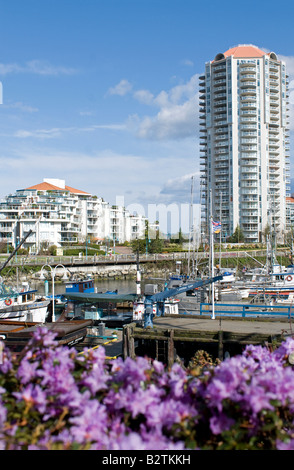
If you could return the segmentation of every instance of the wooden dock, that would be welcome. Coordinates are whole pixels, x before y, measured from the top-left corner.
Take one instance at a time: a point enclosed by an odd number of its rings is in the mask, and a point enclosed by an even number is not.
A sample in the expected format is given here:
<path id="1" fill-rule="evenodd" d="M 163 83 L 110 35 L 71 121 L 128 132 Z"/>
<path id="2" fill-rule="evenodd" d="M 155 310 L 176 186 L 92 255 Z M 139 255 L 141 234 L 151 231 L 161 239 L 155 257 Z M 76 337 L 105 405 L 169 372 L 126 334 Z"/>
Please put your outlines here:
<path id="1" fill-rule="evenodd" d="M 192 315 L 178 315 L 174 316 L 155 317 L 153 321 L 154 327 L 146 329 L 136 326 L 135 322 L 124 326 L 123 335 L 123 357 L 147 356 L 161 361 L 170 366 L 178 357 L 186 364 L 198 350 L 205 350 L 214 358 L 224 359 L 227 354 L 232 355 L 240 354 L 246 345 L 252 344 L 257 345 L 266 345 L 274 347 L 282 343 L 286 338 L 294 333 L 290 319 L 273 318 L 217 318 L 213 320 L 207 317 Z"/>

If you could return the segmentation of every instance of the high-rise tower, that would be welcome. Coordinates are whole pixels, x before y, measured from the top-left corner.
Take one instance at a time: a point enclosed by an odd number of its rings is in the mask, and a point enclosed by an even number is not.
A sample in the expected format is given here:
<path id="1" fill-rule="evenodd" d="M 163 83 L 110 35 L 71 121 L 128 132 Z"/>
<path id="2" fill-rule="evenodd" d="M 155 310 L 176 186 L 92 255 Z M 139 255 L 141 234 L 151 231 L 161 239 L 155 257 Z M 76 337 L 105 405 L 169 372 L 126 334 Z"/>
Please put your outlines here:
<path id="1" fill-rule="evenodd" d="M 282 237 L 286 222 L 286 196 L 290 194 L 289 178 L 288 91 L 287 77 L 285 64 L 277 58 L 275 52 L 267 53 L 252 45 L 239 45 L 215 56 L 214 60 L 206 63 L 205 74 L 200 77 L 200 123 L 202 202 L 202 222 L 208 227 L 211 206 L 213 218 L 222 222 L 222 239 L 232 234 L 238 225 L 242 231 L 246 242 L 260 242 L 266 226 L 271 226 L 278 236 Z"/>

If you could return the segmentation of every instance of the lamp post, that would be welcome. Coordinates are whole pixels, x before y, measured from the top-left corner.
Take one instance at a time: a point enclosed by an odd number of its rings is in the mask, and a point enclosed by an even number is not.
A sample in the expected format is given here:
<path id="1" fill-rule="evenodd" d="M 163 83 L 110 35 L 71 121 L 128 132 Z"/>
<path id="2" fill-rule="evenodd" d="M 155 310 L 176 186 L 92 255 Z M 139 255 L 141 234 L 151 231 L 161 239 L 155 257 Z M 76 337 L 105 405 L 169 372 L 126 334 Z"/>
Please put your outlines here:
<path id="1" fill-rule="evenodd" d="M 52 281 L 52 321 L 55 322 L 55 279 L 57 268 L 59 267 L 63 268 L 64 271 L 63 280 L 67 280 L 68 278 L 66 272 L 66 267 L 61 264 L 56 265 L 53 269 L 51 265 L 46 264 L 42 266 L 41 271 L 40 279 L 45 279 L 44 272 L 46 266 L 50 269 Z"/>

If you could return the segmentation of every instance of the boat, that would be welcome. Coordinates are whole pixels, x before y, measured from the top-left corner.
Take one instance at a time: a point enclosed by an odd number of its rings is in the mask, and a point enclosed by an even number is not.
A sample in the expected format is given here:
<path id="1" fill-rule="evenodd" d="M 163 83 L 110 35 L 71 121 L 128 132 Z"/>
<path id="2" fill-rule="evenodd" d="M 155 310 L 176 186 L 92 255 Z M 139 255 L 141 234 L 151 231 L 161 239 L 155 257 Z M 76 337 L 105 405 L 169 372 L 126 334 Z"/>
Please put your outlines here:
<path id="1" fill-rule="evenodd" d="M 23 283 L 21 290 L 15 289 L 4 284 L 2 278 L 0 278 L 0 320 L 8 320 L 29 322 L 31 321 L 44 323 L 46 319 L 49 311 L 50 300 L 38 295 L 37 294 L 37 290 L 30 289 L 28 283 Z"/>
<path id="2" fill-rule="evenodd" d="M 145 303 L 143 299 L 134 302 L 133 307 L 133 321 L 138 322 L 138 323 L 143 322 L 144 318 L 145 310 Z M 179 310 L 179 299 L 169 299 L 164 302 L 164 315 L 176 315 L 180 313 Z M 160 306 L 161 305 L 157 304 L 152 307 L 153 315 L 155 316 L 159 316 L 161 312 L 160 311 Z"/>
<path id="3" fill-rule="evenodd" d="M 204 286 L 205 287 L 196 288 L 192 290 L 185 291 L 177 294 L 178 306 L 177 306 L 179 313 L 191 313 L 198 312 L 200 308 L 200 304 L 207 301 L 208 297 L 208 288 Z M 198 279 L 191 279 L 187 275 L 174 274 L 170 276 L 168 281 L 166 285 L 166 289 L 172 289 L 181 287 L 187 284 Z"/>
<path id="4" fill-rule="evenodd" d="M 12 351 L 16 353 L 20 353 L 36 331 L 40 326 L 56 333 L 55 340 L 61 345 L 72 347 L 84 341 L 85 337 L 87 336 L 88 330 L 92 325 L 92 321 L 88 320 L 73 321 L 63 321 L 51 323 L 45 323 L 7 320 L 0 320 L 0 340 Z"/>
<path id="5" fill-rule="evenodd" d="M 250 288 L 249 297 L 263 296 L 265 298 L 269 298 L 275 301 L 283 300 L 285 301 L 292 302 L 294 297 L 294 265 L 289 265 L 285 270 L 272 272 L 265 279 L 258 282 L 258 279 Z"/>
<path id="6" fill-rule="evenodd" d="M 94 281 L 92 278 L 87 278 L 85 279 L 78 279 L 70 281 L 65 283 L 65 293 L 84 293 L 95 292 Z M 67 301 L 65 294 L 54 295 L 54 302 L 55 314 L 57 318 L 61 315 L 64 310 L 66 309 Z M 46 295 L 46 299 L 53 301 L 53 295 Z"/>
<path id="7" fill-rule="evenodd" d="M 134 294 L 121 294 L 116 291 L 109 291 L 104 293 L 90 292 L 65 292 L 63 295 L 67 302 L 66 308 L 63 314 L 64 318 L 73 320 L 80 319 L 88 319 L 93 321 L 94 325 L 96 325 L 102 322 L 109 327 L 119 327 L 132 321 L 132 312 L 118 312 L 116 306 L 119 303 L 131 302 L 133 304 L 138 295 Z"/>

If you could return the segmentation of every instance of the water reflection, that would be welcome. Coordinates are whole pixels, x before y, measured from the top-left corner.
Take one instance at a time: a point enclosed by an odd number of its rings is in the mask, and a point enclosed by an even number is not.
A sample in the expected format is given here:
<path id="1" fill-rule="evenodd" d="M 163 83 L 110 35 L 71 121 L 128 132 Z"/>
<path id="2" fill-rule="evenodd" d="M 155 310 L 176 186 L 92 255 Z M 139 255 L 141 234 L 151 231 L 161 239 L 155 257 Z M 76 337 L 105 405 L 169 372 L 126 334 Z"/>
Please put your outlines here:
<path id="1" fill-rule="evenodd" d="M 100 292 L 112 291 L 117 289 L 119 293 L 136 293 L 136 282 L 133 280 L 95 280 L 94 285 L 95 287 L 95 291 Z M 55 295 L 59 295 L 65 292 L 65 283 L 55 282 Z M 44 282 L 40 282 L 33 288 L 37 290 L 40 295 L 45 295 L 45 286 Z M 49 294 L 52 295 L 52 286 L 50 281 L 49 284 Z"/>

